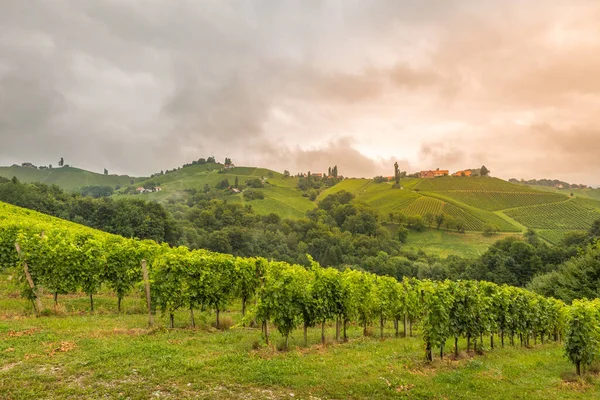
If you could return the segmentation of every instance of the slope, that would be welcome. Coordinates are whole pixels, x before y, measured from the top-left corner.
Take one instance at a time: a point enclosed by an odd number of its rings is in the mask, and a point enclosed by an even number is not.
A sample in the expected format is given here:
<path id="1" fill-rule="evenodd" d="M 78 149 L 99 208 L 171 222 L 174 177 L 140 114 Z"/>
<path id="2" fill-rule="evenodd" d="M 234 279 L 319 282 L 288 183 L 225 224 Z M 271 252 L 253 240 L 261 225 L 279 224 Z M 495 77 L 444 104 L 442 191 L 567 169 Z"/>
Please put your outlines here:
<path id="1" fill-rule="evenodd" d="M 315 207 L 315 203 L 304 197 L 300 191 L 296 189 L 298 179 L 293 177 L 286 178 L 280 173 L 265 168 L 249 167 L 237 167 L 226 170 L 223 165 L 218 163 L 206 163 L 186 166 L 174 171 L 138 182 L 136 185 L 145 186 L 161 186 L 161 191 L 141 195 L 146 199 L 164 203 L 181 201 L 185 199 L 192 193 L 204 190 L 206 186 L 212 189 L 225 180 L 233 187 L 237 178 L 240 186 L 244 186 L 248 180 L 258 178 L 264 180 L 264 187 L 259 189 L 264 194 L 265 199 L 260 200 L 246 200 L 241 193 L 224 195 L 221 199 L 234 203 L 239 203 L 250 206 L 259 214 L 275 213 L 283 217 L 294 218 L 301 218 L 311 209 Z"/>
<path id="2" fill-rule="evenodd" d="M 114 189 L 118 186 L 124 186 L 138 182 L 141 178 L 136 178 L 125 175 L 105 175 L 73 167 L 66 167 L 47 169 L 38 169 L 30 167 L 13 166 L 11 167 L 0 167 L 0 176 L 10 179 L 15 176 L 19 181 L 31 183 L 35 182 L 39 182 L 50 185 L 54 184 L 65 190 L 72 191 L 79 188 L 92 185 L 109 186 Z"/>

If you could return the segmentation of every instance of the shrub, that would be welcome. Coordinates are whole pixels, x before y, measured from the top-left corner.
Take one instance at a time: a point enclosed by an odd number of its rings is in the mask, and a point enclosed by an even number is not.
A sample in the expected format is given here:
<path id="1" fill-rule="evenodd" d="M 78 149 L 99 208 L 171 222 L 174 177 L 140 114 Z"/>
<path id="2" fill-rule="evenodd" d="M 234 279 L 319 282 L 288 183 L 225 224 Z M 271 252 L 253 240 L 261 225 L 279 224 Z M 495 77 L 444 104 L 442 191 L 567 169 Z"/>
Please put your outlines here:
<path id="1" fill-rule="evenodd" d="M 499 230 L 496 226 L 490 224 L 486 224 L 483 228 L 483 236 L 489 237 L 497 234 Z"/>
<path id="2" fill-rule="evenodd" d="M 254 200 L 261 200 L 265 198 L 264 194 L 262 191 L 250 189 L 246 189 L 243 193 L 243 195 L 244 199 L 249 201 Z"/>

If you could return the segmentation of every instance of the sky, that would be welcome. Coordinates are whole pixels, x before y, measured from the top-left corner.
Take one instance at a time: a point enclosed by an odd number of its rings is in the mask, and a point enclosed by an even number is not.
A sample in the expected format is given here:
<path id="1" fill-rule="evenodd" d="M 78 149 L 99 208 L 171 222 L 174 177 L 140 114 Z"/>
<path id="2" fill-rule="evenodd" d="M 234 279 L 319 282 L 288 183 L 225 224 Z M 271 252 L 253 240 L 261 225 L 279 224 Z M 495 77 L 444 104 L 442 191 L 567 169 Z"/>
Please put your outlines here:
<path id="1" fill-rule="evenodd" d="M 146 175 L 212 155 L 220 161 L 229 156 L 237 165 L 260 166 L 278 170 L 323 172 L 335 164 L 344 176 L 367 177 L 392 174 L 395 160 L 402 170 L 487 168 L 498 178 L 551 178 L 600 186 L 600 1 L 596 0 L 331 0 L 239 0 L 1 0 L 0 5 L 0 165 L 25 162 L 56 165 L 61 156 L 72 166 L 101 172 Z"/>

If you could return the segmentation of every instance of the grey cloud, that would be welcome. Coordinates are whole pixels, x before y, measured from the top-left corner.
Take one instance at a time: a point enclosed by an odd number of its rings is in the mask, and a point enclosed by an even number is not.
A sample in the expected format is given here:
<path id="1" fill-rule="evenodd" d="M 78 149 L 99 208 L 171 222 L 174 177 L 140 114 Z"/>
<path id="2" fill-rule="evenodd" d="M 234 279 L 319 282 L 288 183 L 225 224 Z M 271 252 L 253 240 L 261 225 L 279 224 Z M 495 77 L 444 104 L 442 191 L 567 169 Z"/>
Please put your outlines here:
<path id="1" fill-rule="evenodd" d="M 97 170 L 106 167 L 115 172 L 147 174 L 211 154 L 234 157 L 238 163 L 261 165 L 278 169 L 322 169 L 336 162 L 351 175 L 370 176 L 385 172 L 394 158 L 412 160 L 404 169 L 449 165 L 461 168 L 495 161 L 498 171 L 516 169 L 514 158 L 531 159 L 534 154 L 574 161 L 584 159 L 595 165 L 588 151 L 598 142 L 595 117 L 600 109 L 600 83 L 595 72 L 600 66 L 600 52 L 599 3 L 591 1 L 510 0 L 499 4 L 472 0 L 408 1 L 192 1 L 87 0 L 35 1 L 5 0 L 0 10 L 0 164 L 24 161 L 50 163 L 63 156 L 76 165 Z M 524 112 L 553 128 L 533 129 L 514 126 Z M 523 162 L 524 173 L 535 167 L 548 174 L 556 164 L 542 160 L 533 166 Z M 364 155 L 363 143 L 385 155 L 372 159 Z M 520 143 L 503 144 L 506 136 L 529 135 Z M 376 136 L 371 128 L 405 126 Z M 508 148 L 511 157 L 492 152 L 490 148 Z M 587 146 L 576 146 L 565 137 L 576 136 Z M 449 127 L 459 124 L 470 128 L 463 132 Z"/>

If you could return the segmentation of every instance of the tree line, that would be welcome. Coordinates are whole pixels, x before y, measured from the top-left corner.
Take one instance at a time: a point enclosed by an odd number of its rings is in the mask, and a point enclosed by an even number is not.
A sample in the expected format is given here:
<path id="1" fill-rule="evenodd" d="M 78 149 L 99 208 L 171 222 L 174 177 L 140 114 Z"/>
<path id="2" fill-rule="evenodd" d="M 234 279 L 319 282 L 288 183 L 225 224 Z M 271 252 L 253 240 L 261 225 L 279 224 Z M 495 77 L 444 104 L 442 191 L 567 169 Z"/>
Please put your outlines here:
<path id="1" fill-rule="evenodd" d="M 425 218 L 398 219 L 398 214 L 393 214 L 394 219 L 382 219 L 373 209 L 356 203 L 352 194 L 344 191 L 326 197 L 302 219 L 285 219 L 275 214 L 259 215 L 250 207 L 231 203 L 210 197 L 212 192 L 192 191 L 184 203 L 175 202 L 162 205 L 137 199 L 92 198 L 63 192 L 59 187 L 40 184 L 26 184 L 4 180 L 0 184 L 0 200 L 53 215 L 108 232 L 139 239 L 149 239 L 175 246 L 183 245 L 192 249 L 203 249 L 245 257 L 261 257 L 309 267 L 308 254 L 321 265 L 341 269 L 348 267 L 381 275 L 388 275 L 400 280 L 404 277 L 416 277 L 420 279 L 484 280 L 496 283 L 523 287 L 530 284 L 533 290 L 568 301 L 594 293 L 597 282 L 593 271 L 600 271 L 600 264 L 592 251 L 587 249 L 600 237 L 600 222 L 595 222 L 589 232 L 577 232 L 566 234 L 562 242 L 554 246 L 547 245 L 533 230 L 528 231 L 523 238 L 509 237 L 499 240 L 480 256 L 473 258 L 453 256 L 443 257 L 403 246 L 409 225 L 415 229 Z M 432 227 L 439 222 L 435 217 Z"/>

